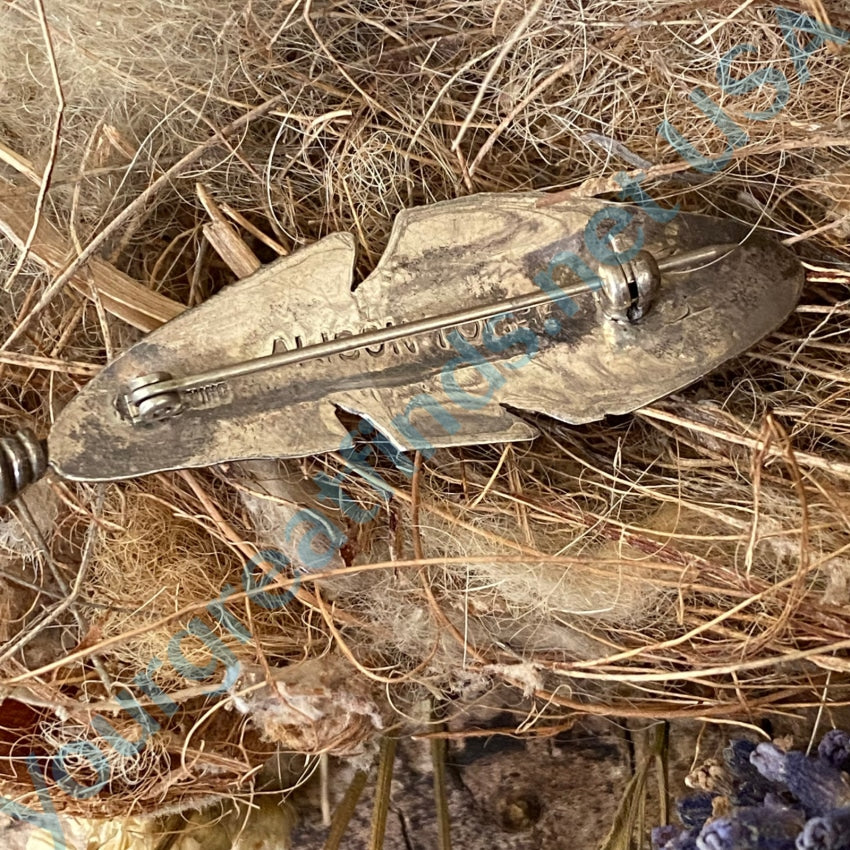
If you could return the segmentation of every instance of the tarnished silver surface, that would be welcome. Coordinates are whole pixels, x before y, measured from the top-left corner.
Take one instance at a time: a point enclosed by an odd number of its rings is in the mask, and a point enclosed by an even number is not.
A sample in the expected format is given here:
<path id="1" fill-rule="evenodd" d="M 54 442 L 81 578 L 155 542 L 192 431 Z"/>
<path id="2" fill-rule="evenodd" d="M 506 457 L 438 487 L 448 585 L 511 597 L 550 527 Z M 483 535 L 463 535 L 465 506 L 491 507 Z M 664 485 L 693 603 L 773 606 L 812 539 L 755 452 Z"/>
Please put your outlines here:
<path id="1" fill-rule="evenodd" d="M 649 252 L 643 251 L 624 265 L 599 268 L 599 284 L 581 283 L 560 287 L 557 298 L 543 290 L 413 321 L 353 335 L 341 335 L 333 339 L 282 352 L 241 361 L 176 378 L 169 373 L 157 372 L 134 379 L 116 398 L 116 405 L 134 425 L 145 425 L 178 415 L 190 406 L 183 401 L 188 392 L 268 370 L 297 365 L 311 360 L 351 354 L 363 349 L 382 350 L 412 337 L 442 334 L 464 324 L 477 323 L 504 315 L 526 312 L 529 308 L 564 302 L 574 297 L 586 296 L 598 289 L 602 290 L 604 312 L 607 317 L 622 322 L 638 322 L 651 307 L 659 288 L 662 271 L 719 258 L 738 248 L 737 244 L 724 244 L 674 255 L 659 264 Z"/>
<path id="2" fill-rule="evenodd" d="M 547 274 L 565 290 L 577 276 L 557 258 L 572 252 L 595 272 L 599 265 L 585 246 L 585 223 L 606 204 L 594 200 L 536 209 L 537 194 L 473 196 L 404 212 L 397 219 L 388 247 L 376 270 L 351 293 L 355 243 L 349 234 L 334 234 L 263 269 L 158 329 L 103 370 L 63 411 L 49 435 L 52 465 L 70 479 L 109 480 L 169 469 L 257 457 L 293 457 L 338 449 L 348 435 L 336 412 L 343 410 L 359 414 L 404 449 L 529 439 L 535 431 L 509 409 L 537 411 L 574 424 L 634 410 L 688 384 L 744 350 L 780 324 L 796 305 L 804 277 L 795 255 L 766 236 L 733 221 L 683 214 L 661 225 L 638 208 L 617 241 L 629 246 L 641 233 L 644 247 L 663 269 L 650 311 L 637 322 L 623 321 L 624 302 L 614 309 L 605 294 L 575 296 L 570 315 L 551 301 L 499 320 L 469 322 L 452 331 L 437 330 L 195 386 L 179 393 L 180 414 L 173 417 L 176 395 L 159 402 L 163 420 L 135 426 L 124 399 L 145 387 L 131 386 L 135 379 L 174 380 L 313 345 L 541 293 L 534 281 Z M 742 245 L 713 260 L 717 247 L 710 248 L 703 262 L 677 269 L 673 256 L 742 240 Z M 641 276 L 638 289 L 653 290 L 651 279 Z"/>

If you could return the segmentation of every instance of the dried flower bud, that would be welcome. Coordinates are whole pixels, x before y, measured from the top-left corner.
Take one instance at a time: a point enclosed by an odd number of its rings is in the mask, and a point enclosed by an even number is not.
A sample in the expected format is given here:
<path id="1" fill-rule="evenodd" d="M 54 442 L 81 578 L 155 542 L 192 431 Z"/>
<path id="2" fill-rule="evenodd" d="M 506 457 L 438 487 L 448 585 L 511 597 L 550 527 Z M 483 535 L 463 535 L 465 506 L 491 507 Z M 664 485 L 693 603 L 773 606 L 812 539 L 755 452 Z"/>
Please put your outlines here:
<path id="1" fill-rule="evenodd" d="M 664 850 L 698 850 L 696 841 L 698 834 L 698 830 L 689 830 L 684 832 L 676 839 L 667 846 Z"/>
<path id="2" fill-rule="evenodd" d="M 746 740 L 732 740 L 723 753 L 723 761 L 711 760 L 690 774 L 688 785 L 702 789 L 677 801 L 678 816 L 685 827 L 668 827 L 653 832 L 653 850 L 850 850 L 850 733 L 832 729 L 822 738 L 816 758 L 791 748 L 791 738 L 756 744 Z"/>
<path id="3" fill-rule="evenodd" d="M 750 762 L 750 756 L 756 750 L 757 744 L 745 739 L 733 739 L 723 751 L 724 762 L 731 773 L 737 778 L 745 781 L 752 779 L 754 775 L 759 775 Z"/>
<path id="4" fill-rule="evenodd" d="M 805 824 L 802 833 L 798 836 L 796 846 L 798 850 L 843 850 L 850 845 L 850 808 L 843 808 L 831 812 L 821 817 L 812 818 Z"/>
<path id="5" fill-rule="evenodd" d="M 679 799 L 676 804 L 678 816 L 685 827 L 701 829 L 707 820 L 714 814 L 713 805 L 714 795 L 707 792 L 702 792 Z"/>
<path id="6" fill-rule="evenodd" d="M 652 846 L 653 850 L 697 850 L 696 838 L 699 831 L 695 829 L 685 830 L 676 826 L 653 827 L 651 834 Z"/>
<path id="7" fill-rule="evenodd" d="M 779 808 L 788 808 L 793 806 L 793 801 L 790 800 L 790 795 L 788 795 L 786 791 L 780 789 L 780 793 L 776 793 L 770 792 L 765 795 L 762 801 L 763 804 L 768 807 Z"/>
<path id="8" fill-rule="evenodd" d="M 751 762 L 765 778 L 783 783 L 789 792 L 800 802 L 810 817 L 823 814 L 835 808 L 850 807 L 850 784 L 844 774 L 823 760 L 810 758 L 798 751 L 783 752 L 771 744 L 760 743 L 751 757 Z"/>
<path id="9" fill-rule="evenodd" d="M 743 739 L 737 739 L 730 742 L 729 746 L 722 752 L 728 771 L 736 780 L 735 786 L 730 793 L 731 802 L 738 807 L 757 805 L 764 799 L 765 795 L 777 791 L 778 786 L 760 774 L 750 761 L 750 757 L 757 747 L 756 743 Z"/>
<path id="10" fill-rule="evenodd" d="M 674 825 L 654 826 L 651 831 L 651 842 L 652 850 L 663 850 L 668 844 L 679 836 L 683 832 L 682 828 Z"/>
<path id="11" fill-rule="evenodd" d="M 786 753 L 771 743 L 759 743 L 750 757 L 750 762 L 764 778 L 775 782 L 786 783 Z"/>
<path id="12" fill-rule="evenodd" d="M 728 794 L 732 787 L 733 779 L 725 765 L 711 758 L 699 766 L 686 777 L 685 784 L 691 788 L 719 794 Z"/>
<path id="13" fill-rule="evenodd" d="M 838 770 L 847 771 L 850 767 L 850 734 L 842 730 L 832 729 L 824 735 L 818 747 L 818 757 Z"/>
<path id="14" fill-rule="evenodd" d="M 804 819 L 798 812 L 790 809 L 779 809 L 755 806 L 737 809 L 729 816 L 711 821 L 704 826 L 697 839 L 697 850 L 795 850 L 795 838 L 803 827 Z"/>
<path id="15" fill-rule="evenodd" d="M 787 754 L 785 764 L 786 786 L 788 790 L 801 804 L 809 816 L 823 815 L 834 809 L 850 807 L 850 785 L 845 774 L 823 761 L 807 757 L 801 752 L 792 751 Z"/>
<path id="16" fill-rule="evenodd" d="M 743 782 L 734 789 L 730 796 L 730 802 L 735 807 L 747 807 L 761 804 L 767 795 L 773 792 L 766 792 L 765 785 L 773 788 L 774 784 L 765 779 L 760 777 L 761 782 Z"/>
<path id="17" fill-rule="evenodd" d="M 734 807 L 728 797 L 720 795 L 722 796 L 717 796 L 712 799 L 712 817 L 724 817 L 730 814 Z"/>

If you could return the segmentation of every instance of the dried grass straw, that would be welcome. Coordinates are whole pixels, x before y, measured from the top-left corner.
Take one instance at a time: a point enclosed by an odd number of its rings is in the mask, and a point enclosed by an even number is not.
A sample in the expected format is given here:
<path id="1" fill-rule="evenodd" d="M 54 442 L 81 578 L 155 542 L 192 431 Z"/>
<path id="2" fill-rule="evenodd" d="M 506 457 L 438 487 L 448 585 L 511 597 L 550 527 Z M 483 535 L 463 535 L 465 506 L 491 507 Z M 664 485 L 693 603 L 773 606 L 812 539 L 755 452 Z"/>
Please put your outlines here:
<path id="1" fill-rule="evenodd" d="M 724 0 L 524 3 L 518 0 L 326 2 L 156 0 L 44 3 L 15 0 L 0 7 L 0 200 L 35 210 L 39 186 L 42 216 L 56 225 L 78 256 L 96 251 L 148 287 L 192 306 L 232 278 L 204 246 L 198 182 L 267 237 L 250 245 L 267 261 L 269 238 L 291 251 L 335 230 L 351 230 L 362 245 L 357 274 L 366 275 L 380 257 L 393 218 L 400 208 L 476 192 L 544 188 L 611 193 L 617 170 L 649 173 L 645 186 L 658 203 L 729 216 L 771 228 L 812 262 L 804 303 L 779 333 L 696 387 L 623 420 L 572 429 L 541 421 L 542 438 L 529 445 L 444 452 L 411 482 L 396 474 L 393 497 L 370 527 L 352 528 L 344 564 L 306 578 L 297 602 L 278 615 L 240 606 L 254 640 L 227 644 L 243 663 L 265 673 L 330 653 L 347 658 L 405 716 L 426 692 L 462 709 L 506 682 L 518 693 L 519 728 L 540 735 L 579 712 L 640 716 L 726 716 L 846 702 L 848 626 L 848 283 L 849 196 L 846 51 L 819 49 L 801 81 L 769 5 Z M 49 545 L 69 575 L 80 564 L 88 527 L 98 531 L 80 604 L 90 628 L 62 620 L 34 656 L 19 655 L 3 674 L 20 685 L 18 726 L 7 715 L 5 740 L 32 741 L 47 754 L 113 699 L 106 686 L 123 685 L 229 582 L 238 586 L 242 562 L 276 534 L 239 495 L 247 486 L 225 470 L 187 477 L 167 476 L 108 487 L 99 512 L 91 488 L 56 485 L 57 520 Z M 8 424 L 26 422 L 46 432 L 55 413 L 86 380 L 80 364 L 98 365 L 139 337 L 103 307 L 61 286 L 76 264 L 53 278 L 0 239 L 3 277 L 20 268 L 4 292 L 4 335 L 26 358 L 0 364 L 0 414 Z M 220 791 L 263 761 L 272 746 L 249 727 L 164 678 L 159 684 L 181 704 L 188 725 L 165 724 L 150 757 L 115 774 L 111 798 L 61 801 L 74 810 L 122 811 L 142 787 L 141 808 L 156 808 Z M 720 152 L 726 140 L 688 96 L 697 85 L 749 134 L 720 174 L 691 172 L 656 130 L 666 118 L 701 152 Z M 753 120 L 776 96 L 771 85 L 724 95 L 715 76 L 719 58 L 743 42 L 754 46 L 734 59 L 736 78 L 773 66 L 791 80 L 789 102 L 770 120 Z M 1 751 L 8 788 L 28 787 L 19 745 Z M 290 468 L 308 473 L 325 466 L 350 473 L 338 457 L 326 456 Z M 33 560 L 10 544 L 6 560 L 33 580 Z M 372 492 L 352 472 L 349 487 L 367 506 Z M 850 30 L 848 13 L 831 3 L 830 24 Z M 56 602 L 33 596 L 33 611 Z"/>

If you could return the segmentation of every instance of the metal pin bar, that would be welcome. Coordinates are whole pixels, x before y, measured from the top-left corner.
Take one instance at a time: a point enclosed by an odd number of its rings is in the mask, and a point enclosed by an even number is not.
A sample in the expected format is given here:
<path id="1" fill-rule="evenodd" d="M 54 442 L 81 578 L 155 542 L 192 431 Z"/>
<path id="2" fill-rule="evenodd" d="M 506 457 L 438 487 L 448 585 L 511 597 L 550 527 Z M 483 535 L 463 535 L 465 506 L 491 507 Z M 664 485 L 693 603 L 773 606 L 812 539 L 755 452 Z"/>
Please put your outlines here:
<path id="1" fill-rule="evenodd" d="M 562 288 L 556 296 L 544 291 L 529 293 L 500 301 L 371 331 L 348 337 L 342 337 L 296 349 L 260 357 L 180 378 L 160 377 L 162 373 L 142 377 L 132 382 L 125 398 L 132 413 L 132 408 L 155 396 L 171 395 L 280 367 L 345 353 L 397 341 L 428 332 L 443 330 L 471 322 L 490 319 L 508 313 L 527 309 L 594 291 L 600 287 L 582 282 Z M 660 272 L 672 272 L 688 266 L 717 259 L 739 247 L 736 243 L 723 243 L 673 255 L 658 262 Z M 163 413 L 173 413 L 170 409 Z"/>

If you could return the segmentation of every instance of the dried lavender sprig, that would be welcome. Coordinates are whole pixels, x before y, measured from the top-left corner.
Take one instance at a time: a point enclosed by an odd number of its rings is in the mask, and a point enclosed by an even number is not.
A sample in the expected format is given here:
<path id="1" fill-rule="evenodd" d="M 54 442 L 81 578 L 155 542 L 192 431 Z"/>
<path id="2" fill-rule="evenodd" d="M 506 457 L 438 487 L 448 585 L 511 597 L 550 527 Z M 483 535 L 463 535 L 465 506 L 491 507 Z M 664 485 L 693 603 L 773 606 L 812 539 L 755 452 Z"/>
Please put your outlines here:
<path id="1" fill-rule="evenodd" d="M 756 743 L 745 739 L 733 739 L 723 752 L 724 762 L 728 771 L 735 781 L 729 796 L 730 800 L 734 806 L 750 806 L 760 804 L 767 794 L 776 792 L 780 789 L 777 784 L 764 777 L 751 763 L 750 757 L 756 749 Z"/>
<path id="2" fill-rule="evenodd" d="M 723 751 L 724 762 L 732 775 L 739 780 L 749 781 L 761 776 L 750 762 L 750 757 L 757 747 L 757 743 L 744 739 L 733 739 Z"/>
<path id="3" fill-rule="evenodd" d="M 653 827 L 651 834 L 652 850 L 698 850 L 696 840 L 699 830 L 695 829 L 684 829 L 674 826 Z"/>
<path id="4" fill-rule="evenodd" d="M 657 826 L 652 828 L 650 833 L 652 850 L 662 850 L 683 832 L 682 828 L 675 825 Z"/>
<path id="5" fill-rule="evenodd" d="M 850 808 L 844 808 L 835 810 L 823 816 L 809 819 L 797 839 L 796 846 L 797 850 L 844 850 L 850 846 Z"/>
<path id="6" fill-rule="evenodd" d="M 845 771 L 850 770 L 850 734 L 843 730 L 834 729 L 827 732 L 822 738 L 818 748 L 818 757 L 838 770 Z"/>
<path id="7" fill-rule="evenodd" d="M 844 774 L 824 761 L 807 757 L 804 753 L 796 751 L 784 752 L 772 744 L 761 742 L 751 756 L 751 762 L 765 778 L 782 783 L 803 807 L 809 817 L 824 815 L 834 809 L 850 807 L 850 784 Z"/>
<path id="8" fill-rule="evenodd" d="M 713 800 L 717 796 L 709 792 L 700 792 L 679 799 L 676 803 L 677 813 L 683 825 L 687 828 L 701 829 L 705 823 L 713 815 Z"/>
<path id="9" fill-rule="evenodd" d="M 728 816 L 709 821 L 703 828 L 696 840 L 698 850 L 795 850 L 795 839 L 804 825 L 804 817 L 794 809 L 759 806 L 737 808 Z"/>

